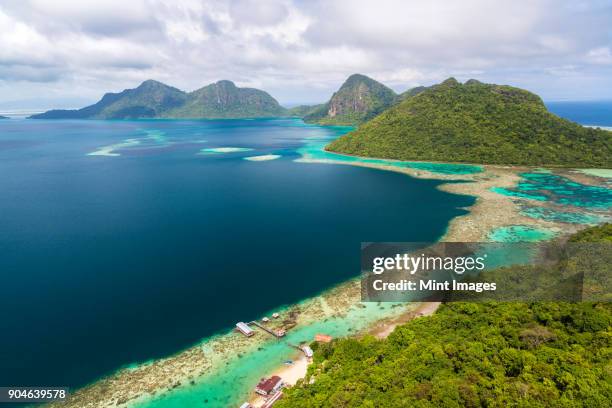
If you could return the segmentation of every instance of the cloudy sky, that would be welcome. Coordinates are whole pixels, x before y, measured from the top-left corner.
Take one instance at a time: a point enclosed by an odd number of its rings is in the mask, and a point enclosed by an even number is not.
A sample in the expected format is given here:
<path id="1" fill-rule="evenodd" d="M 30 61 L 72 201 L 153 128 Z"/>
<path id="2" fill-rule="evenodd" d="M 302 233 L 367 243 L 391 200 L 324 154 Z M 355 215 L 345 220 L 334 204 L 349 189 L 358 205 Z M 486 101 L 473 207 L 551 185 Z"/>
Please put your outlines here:
<path id="1" fill-rule="evenodd" d="M 515 85 L 533 90 L 548 100 L 612 99 L 612 0 L 516 0 L 512 1 L 474 0 L 413 0 L 325 0 L 319 1 L 289 0 L 0 0 L 0 108 L 74 107 L 94 102 L 104 93 L 137 86 L 143 80 L 153 78 L 185 90 L 193 90 L 220 79 L 231 79 L 239 85 L 265 89 L 286 105 L 325 101 L 349 74 L 357 72 L 369 75 L 399 91 L 421 84 L 428 85 L 452 76 L 464 80 L 474 77 L 483 81 Z"/>

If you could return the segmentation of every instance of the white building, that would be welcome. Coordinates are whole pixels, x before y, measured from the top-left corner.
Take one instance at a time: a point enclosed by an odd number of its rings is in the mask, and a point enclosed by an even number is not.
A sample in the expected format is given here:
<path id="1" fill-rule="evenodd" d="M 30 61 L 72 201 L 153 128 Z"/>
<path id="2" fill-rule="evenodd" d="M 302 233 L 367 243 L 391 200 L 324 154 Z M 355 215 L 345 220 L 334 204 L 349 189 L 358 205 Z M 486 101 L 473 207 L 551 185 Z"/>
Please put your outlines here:
<path id="1" fill-rule="evenodd" d="M 314 353 L 313 354 L 313 350 L 308 346 L 302 346 L 301 348 L 307 358 L 312 358 Z"/>
<path id="2" fill-rule="evenodd" d="M 236 324 L 236 326 L 237 330 L 241 332 L 243 334 L 248 337 L 252 336 L 254 333 L 254 332 L 247 324 L 243 322 L 240 322 Z"/>

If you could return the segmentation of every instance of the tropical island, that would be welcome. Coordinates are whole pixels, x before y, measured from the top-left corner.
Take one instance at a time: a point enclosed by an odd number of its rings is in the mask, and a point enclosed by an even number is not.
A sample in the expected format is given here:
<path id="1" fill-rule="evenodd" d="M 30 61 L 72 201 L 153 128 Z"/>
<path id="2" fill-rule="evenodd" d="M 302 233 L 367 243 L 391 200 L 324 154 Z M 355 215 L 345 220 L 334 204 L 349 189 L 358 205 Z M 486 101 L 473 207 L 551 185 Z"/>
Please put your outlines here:
<path id="1" fill-rule="evenodd" d="M 127 89 L 118 93 L 106 93 L 100 101 L 92 105 L 76 110 L 53 110 L 31 116 L 32 119 L 127 119 L 150 118 L 239 118 L 276 117 L 286 115 L 286 109 L 282 108 L 275 99 L 263 91 L 251 88 L 238 88 L 232 81 L 222 80 L 188 93 L 154 80 L 146 80 L 135 89 Z"/>
<path id="2" fill-rule="evenodd" d="M 559 117 L 549 112 L 539 97 L 527 91 L 509 86 L 485 84 L 475 80 L 467 81 L 464 85 L 451 78 L 404 100 L 352 132 L 331 143 L 326 149 L 333 152 L 369 157 L 375 157 L 402 160 L 413 160 L 537 166 L 546 165 L 570 167 L 575 166 L 612 167 L 612 133 L 599 129 L 587 128 Z"/>

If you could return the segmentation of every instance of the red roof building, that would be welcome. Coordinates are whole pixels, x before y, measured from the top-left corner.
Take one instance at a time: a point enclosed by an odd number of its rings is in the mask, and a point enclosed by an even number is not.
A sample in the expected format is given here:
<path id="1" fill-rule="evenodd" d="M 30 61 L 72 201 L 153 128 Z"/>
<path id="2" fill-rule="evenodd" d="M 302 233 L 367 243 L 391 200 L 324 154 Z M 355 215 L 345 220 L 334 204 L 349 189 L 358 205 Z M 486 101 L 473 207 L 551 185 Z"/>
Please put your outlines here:
<path id="1" fill-rule="evenodd" d="M 281 388 L 282 384 L 280 376 L 273 376 L 269 378 L 262 378 L 256 387 L 255 392 L 265 396 L 269 395 L 274 392 Z"/>

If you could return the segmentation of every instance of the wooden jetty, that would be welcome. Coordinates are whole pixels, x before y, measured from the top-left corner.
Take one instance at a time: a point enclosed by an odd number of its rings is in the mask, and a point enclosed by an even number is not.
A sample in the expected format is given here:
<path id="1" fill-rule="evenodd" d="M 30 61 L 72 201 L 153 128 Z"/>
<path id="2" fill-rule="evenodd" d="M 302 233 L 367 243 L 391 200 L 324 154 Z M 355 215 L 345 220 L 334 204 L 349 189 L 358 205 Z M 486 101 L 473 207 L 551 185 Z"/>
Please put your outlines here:
<path id="1" fill-rule="evenodd" d="M 261 324 L 256 321 L 253 321 L 248 324 L 251 324 L 263 330 L 273 336 L 277 338 L 283 337 L 286 333 L 285 330 L 280 329 L 276 331 L 270 329 Z"/>

